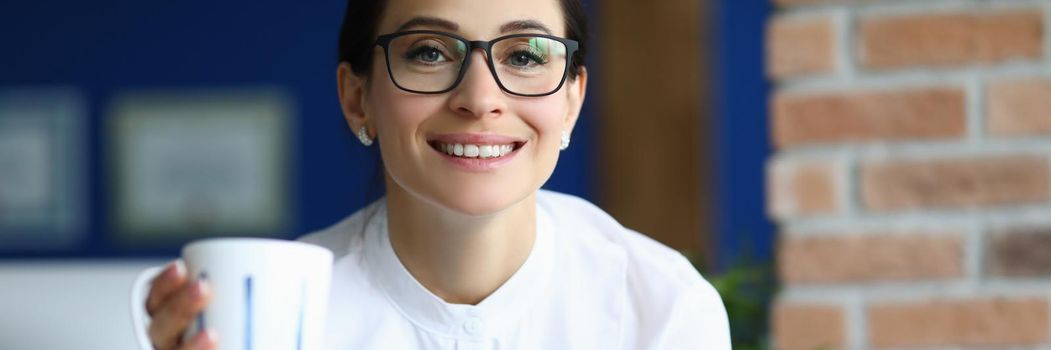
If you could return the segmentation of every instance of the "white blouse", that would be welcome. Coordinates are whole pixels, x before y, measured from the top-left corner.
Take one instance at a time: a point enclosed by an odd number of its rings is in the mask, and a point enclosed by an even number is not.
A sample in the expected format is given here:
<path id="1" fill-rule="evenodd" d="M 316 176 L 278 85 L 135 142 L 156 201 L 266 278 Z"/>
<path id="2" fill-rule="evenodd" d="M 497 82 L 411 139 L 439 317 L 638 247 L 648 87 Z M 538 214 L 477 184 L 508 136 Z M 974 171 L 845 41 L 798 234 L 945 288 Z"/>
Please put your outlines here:
<path id="1" fill-rule="evenodd" d="M 427 290 L 407 271 L 396 256 L 389 241 L 385 199 L 378 200 L 330 228 L 302 237 L 303 241 L 331 249 L 335 256 L 325 341 L 327 349 L 603 349 L 684 349 L 729 350 L 730 342 L 727 314 L 718 294 L 678 252 L 621 225 L 596 206 L 578 197 L 542 190 L 537 195 L 537 234 L 532 250 L 523 265 L 503 285 L 477 305 L 449 304 Z"/>

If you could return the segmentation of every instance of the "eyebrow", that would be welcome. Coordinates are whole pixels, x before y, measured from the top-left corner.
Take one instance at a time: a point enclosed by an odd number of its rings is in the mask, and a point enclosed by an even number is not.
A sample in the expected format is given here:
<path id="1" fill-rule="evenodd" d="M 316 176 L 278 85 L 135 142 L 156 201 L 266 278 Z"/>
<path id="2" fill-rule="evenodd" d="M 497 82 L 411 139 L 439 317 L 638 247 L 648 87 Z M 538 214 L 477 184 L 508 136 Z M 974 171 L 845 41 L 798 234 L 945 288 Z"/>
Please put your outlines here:
<path id="1" fill-rule="evenodd" d="M 415 17 L 410 19 L 399 26 L 396 31 L 403 31 L 410 28 L 417 27 L 435 27 L 451 31 L 458 31 L 459 25 L 451 21 L 435 17 L 429 17 L 423 16 L 421 17 Z M 518 32 L 532 30 L 538 30 L 552 36 L 552 31 L 547 26 L 540 22 L 535 20 L 516 20 L 505 24 L 500 27 L 500 33 Z"/>
<path id="2" fill-rule="evenodd" d="M 505 24 L 500 27 L 501 33 L 515 32 L 533 30 L 538 30 L 552 36 L 552 31 L 546 26 L 538 21 L 532 20 L 516 20 Z"/>
<path id="3" fill-rule="evenodd" d="M 443 19 L 435 17 L 414 17 L 398 27 L 396 31 L 402 31 L 414 27 L 436 27 L 450 31 L 456 31 L 460 28 L 456 23 Z"/>

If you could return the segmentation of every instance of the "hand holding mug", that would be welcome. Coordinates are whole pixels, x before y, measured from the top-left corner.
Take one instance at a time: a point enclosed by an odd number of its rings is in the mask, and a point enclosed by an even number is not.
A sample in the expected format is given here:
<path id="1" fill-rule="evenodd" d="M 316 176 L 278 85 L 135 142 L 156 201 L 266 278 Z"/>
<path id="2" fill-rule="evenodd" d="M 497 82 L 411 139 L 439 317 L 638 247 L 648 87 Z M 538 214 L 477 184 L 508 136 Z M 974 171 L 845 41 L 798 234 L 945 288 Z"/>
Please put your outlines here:
<path id="1" fill-rule="evenodd" d="M 133 286 L 131 306 L 136 335 L 143 350 L 236 349 L 257 350 L 320 350 L 329 287 L 332 261 L 332 253 L 324 248 L 304 243 L 269 239 L 241 238 L 224 238 L 195 241 L 183 248 L 182 259 L 166 266 L 148 269 L 141 274 Z M 148 286 L 149 294 L 143 295 Z"/>
<path id="2" fill-rule="evenodd" d="M 162 269 L 150 283 L 151 287 L 146 302 L 146 310 L 152 320 L 147 332 L 154 348 L 158 350 L 210 350 L 218 347 L 214 332 L 210 332 L 206 330 L 195 335 L 185 343 L 182 338 L 196 316 L 204 310 L 211 298 L 211 293 L 206 281 L 199 280 L 193 281 L 187 277 L 186 269 L 181 261 L 174 261 Z"/>

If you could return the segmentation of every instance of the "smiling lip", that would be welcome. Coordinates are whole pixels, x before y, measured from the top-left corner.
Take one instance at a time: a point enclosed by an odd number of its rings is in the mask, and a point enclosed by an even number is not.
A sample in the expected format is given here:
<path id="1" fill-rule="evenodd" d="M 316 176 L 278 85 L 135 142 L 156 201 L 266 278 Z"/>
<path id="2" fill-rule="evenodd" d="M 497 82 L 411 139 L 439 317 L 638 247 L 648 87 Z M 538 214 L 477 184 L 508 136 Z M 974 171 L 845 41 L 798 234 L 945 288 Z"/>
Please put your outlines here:
<path id="1" fill-rule="evenodd" d="M 450 164 L 458 169 L 469 172 L 486 172 L 496 170 L 514 159 L 520 149 L 525 146 L 527 140 L 508 136 L 492 134 L 458 133 L 456 134 L 443 134 L 430 136 L 427 140 L 433 150 Z M 503 156 L 492 158 L 468 158 L 453 156 L 441 151 L 438 147 L 438 143 L 453 144 L 496 145 L 500 145 L 513 144 L 513 150 L 509 153 Z"/>
<path id="2" fill-rule="evenodd" d="M 441 134 L 428 137 L 428 142 L 435 141 L 450 144 L 470 144 L 485 145 L 506 144 L 515 143 L 517 148 L 527 140 L 508 136 L 492 134 L 462 133 L 454 134 Z"/>

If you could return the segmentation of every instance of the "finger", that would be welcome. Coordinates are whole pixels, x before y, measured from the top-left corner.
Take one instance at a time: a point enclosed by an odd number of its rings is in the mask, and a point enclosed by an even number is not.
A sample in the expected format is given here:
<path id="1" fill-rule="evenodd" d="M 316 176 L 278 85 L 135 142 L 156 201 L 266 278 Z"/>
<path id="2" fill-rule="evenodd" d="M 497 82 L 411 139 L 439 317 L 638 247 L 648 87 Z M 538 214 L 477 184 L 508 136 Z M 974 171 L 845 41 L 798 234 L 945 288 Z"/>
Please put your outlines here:
<path id="1" fill-rule="evenodd" d="M 179 350 L 213 350 L 217 348 L 218 344 L 218 339 L 215 332 L 211 330 L 204 330 L 197 334 L 179 348 Z"/>
<path id="2" fill-rule="evenodd" d="M 185 269 L 181 263 L 174 261 L 167 266 L 158 276 L 153 279 L 149 295 L 146 304 L 147 311 L 152 317 L 160 306 L 185 284 L 187 280 Z"/>
<path id="3" fill-rule="evenodd" d="M 207 283 L 200 281 L 187 283 L 187 287 L 179 290 L 163 305 L 159 309 L 157 315 L 153 318 L 149 328 L 149 335 L 157 349 L 171 349 L 177 346 L 180 338 L 192 321 L 205 307 L 211 299 L 211 291 Z"/>

